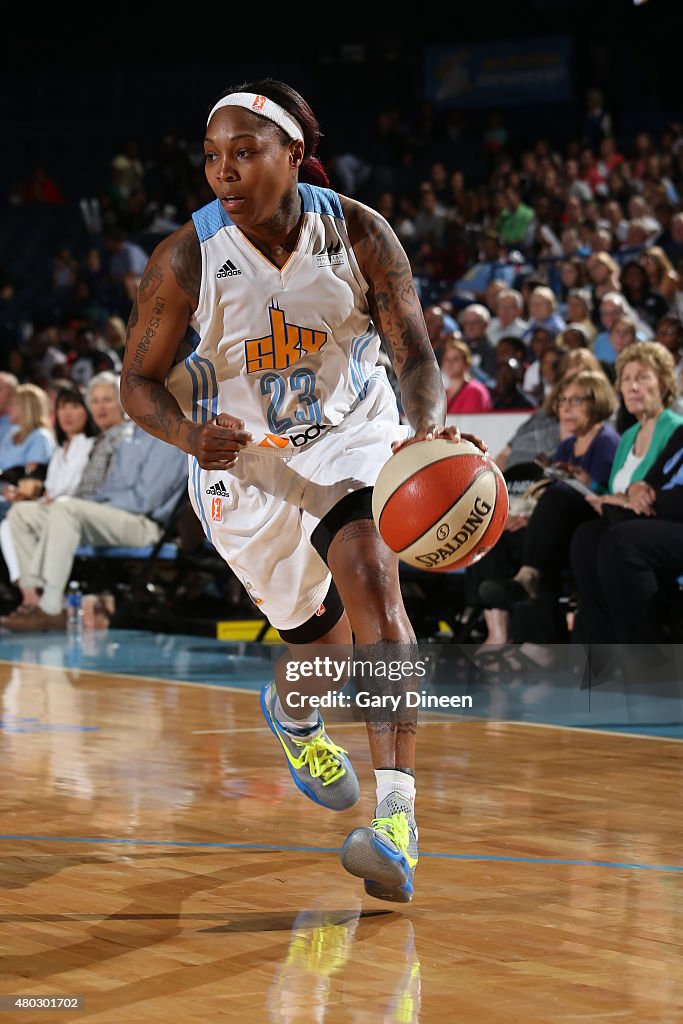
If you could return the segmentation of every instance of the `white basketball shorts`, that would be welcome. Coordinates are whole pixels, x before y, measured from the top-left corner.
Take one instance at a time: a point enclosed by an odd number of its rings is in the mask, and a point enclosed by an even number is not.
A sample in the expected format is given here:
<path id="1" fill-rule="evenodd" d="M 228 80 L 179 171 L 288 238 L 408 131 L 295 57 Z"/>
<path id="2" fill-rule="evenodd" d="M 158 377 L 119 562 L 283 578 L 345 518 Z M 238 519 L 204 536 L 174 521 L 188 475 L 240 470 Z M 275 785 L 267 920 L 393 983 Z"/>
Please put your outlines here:
<path id="1" fill-rule="evenodd" d="M 338 426 L 328 428 L 320 437 L 295 449 L 253 448 L 243 449 L 233 470 L 202 471 L 194 457 L 190 455 L 189 494 L 195 511 L 213 545 L 245 587 L 250 597 L 276 629 L 290 630 L 304 624 L 317 612 L 330 586 L 331 574 L 309 538 L 322 518 L 347 494 L 374 485 L 380 470 L 390 456 L 392 441 L 406 439 L 410 429 L 400 423 L 395 396 L 382 370 L 371 375 L 365 396 Z"/>

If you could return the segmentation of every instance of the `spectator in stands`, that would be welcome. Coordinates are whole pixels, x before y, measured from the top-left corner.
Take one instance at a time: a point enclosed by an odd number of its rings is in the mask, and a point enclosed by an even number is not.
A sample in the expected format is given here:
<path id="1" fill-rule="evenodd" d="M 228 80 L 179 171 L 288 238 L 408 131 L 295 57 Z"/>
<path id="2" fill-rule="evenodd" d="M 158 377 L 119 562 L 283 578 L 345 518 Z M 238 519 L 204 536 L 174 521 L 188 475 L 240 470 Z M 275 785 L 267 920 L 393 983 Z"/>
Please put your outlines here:
<path id="1" fill-rule="evenodd" d="M 521 338 L 513 336 L 503 336 L 495 346 L 496 360 L 497 366 L 510 359 L 516 359 L 522 366 L 526 365 L 528 354 L 527 346 Z"/>
<path id="2" fill-rule="evenodd" d="M 495 457 L 495 461 L 501 470 L 511 469 L 520 464 L 533 462 L 541 455 L 549 462 L 561 438 L 561 431 L 554 394 L 551 394 L 545 402 L 531 413 L 518 427 L 505 446 Z"/>
<path id="3" fill-rule="evenodd" d="M 25 537 L 13 534 L 19 565 L 29 567 L 19 581 L 25 604 L 29 595 L 41 593 L 37 604 L 1 621 L 11 631 L 41 631 L 64 630 L 66 621 L 64 597 L 77 549 L 83 544 L 144 547 L 157 542 L 187 487 L 187 456 L 178 449 L 154 437 L 135 424 L 118 444 L 106 480 L 91 500 L 72 497 L 61 498 L 47 506 L 48 516 L 38 536 Z"/>
<path id="4" fill-rule="evenodd" d="M 528 226 L 522 246 L 524 253 L 536 260 L 542 260 L 557 259 L 563 256 L 563 248 L 557 232 L 559 227 L 559 220 L 556 209 L 558 202 L 552 202 L 546 195 L 540 195 L 536 201 L 534 208 L 534 215 Z"/>
<path id="5" fill-rule="evenodd" d="M 487 384 L 491 384 L 495 375 L 496 363 L 495 348 L 488 337 L 487 331 L 491 318 L 489 311 L 483 304 L 474 303 L 465 307 L 461 313 L 459 320 L 463 338 L 471 350 L 473 358 L 472 366 L 487 378 L 482 381 Z"/>
<path id="6" fill-rule="evenodd" d="M 611 515 L 604 506 L 600 517 L 579 527 L 571 541 L 570 556 L 572 572 L 577 588 L 577 612 L 574 634 L 596 654 L 606 645 L 625 644 L 629 660 L 647 653 L 632 646 L 636 644 L 664 644 L 672 640 L 666 629 L 669 608 L 679 589 L 678 578 L 683 572 L 683 428 L 679 427 L 672 434 L 659 456 L 641 480 L 629 484 Z"/>
<path id="7" fill-rule="evenodd" d="M 593 321 L 593 302 L 590 288 L 583 287 L 576 289 L 571 289 L 567 297 L 565 319 L 569 323 L 581 323 L 585 329 L 591 346 L 597 333 L 597 329 Z"/>
<path id="8" fill-rule="evenodd" d="M 606 293 L 600 304 L 600 317 L 601 329 L 595 338 L 593 345 L 593 351 L 600 362 L 615 363 L 616 355 L 610 339 L 610 330 L 619 316 L 633 316 L 633 311 L 621 291 Z"/>
<path id="9" fill-rule="evenodd" d="M 607 253 L 601 252 L 590 255 L 586 263 L 586 267 L 591 283 L 591 289 L 594 307 L 597 307 L 605 295 L 621 291 L 620 270 L 618 263 Z"/>
<path id="10" fill-rule="evenodd" d="M 437 359 L 440 362 L 444 342 L 458 332 L 458 323 L 443 305 L 432 305 L 425 306 L 423 313 L 428 335 Z"/>
<path id="11" fill-rule="evenodd" d="M 31 370 L 32 382 L 47 390 L 48 383 L 57 376 L 62 376 L 66 368 L 68 359 L 66 354 L 59 345 L 59 333 L 56 325 L 52 324 L 35 330 L 25 343 L 25 350 L 31 361 Z"/>
<path id="12" fill-rule="evenodd" d="M 679 404 L 683 393 L 683 323 L 675 313 L 667 313 L 659 320 L 656 327 L 654 340 L 663 345 L 671 354 L 674 360 L 677 386 L 676 391 Z"/>
<path id="13" fill-rule="evenodd" d="M 638 341 L 637 334 L 637 322 L 631 317 L 625 316 L 618 316 L 614 322 L 610 331 L 610 342 L 616 354 L 617 359 L 623 350 Z"/>
<path id="14" fill-rule="evenodd" d="M 621 273 L 621 283 L 624 296 L 635 313 L 652 328 L 669 310 L 669 303 L 658 293 L 652 290 L 645 266 L 637 260 L 627 260 L 622 266 Z"/>
<path id="15" fill-rule="evenodd" d="M 489 411 L 492 407 L 492 401 L 489 389 L 483 384 L 472 378 L 470 371 L 472 364 L 472 354 L 468 345 L 460 337 L 458 333 L 445 340 L 441 357 L 441 366 L 447 398 L 447 415 L 466 413 L 479 413 Z"/>
<path id="16" fill-rule="evenodd" d="M 635 256 L 646 246 L 651 238 L 647 228 L 646 223 L 643 219 L 632 219 L 628 224 L 626 238 L 619 248 L 619 259 L 624 260 L 632 255 Z"/>
<path id="17" fill-rule="evenodd" d="M 536 326 L 533 331 L 529 344 L 531 360 L 525 368 L 522 386 L 523 391 L 532 398 L 535 405 L 541 404 L 543 396 L 543 388 L 541 376 L 541 362 L 545 352 L 555 347 L 556 339 L 556 334 L 554 330 L 540 326 Z"/>
<path id="18" fill-rule="evenodd" d="M 683 212 L 678 212 L 672 216 L 669 229 L 670 233 L 670 237 L 664 241 L 658 238 L 657 242 L 664 250 L 673 266 L 678 267 L 683 258 Z"/>
<path id="19" fill-rule="evenodd" d="M 557 457 L 564 461 L 574 477 L 590 490 L 584 498 L 564 484 L 554 484 L 546 489 L 531 517 L 525 540 L 522 565 L 514 577 L 499 583 L 495 598 L 506 603 L 491 605 L 505 608 L 515 601 L 538 597 L 542 584 L 557 582 L 558 574 L 565 566 L 565 554 L 575 530 L 581 523 L 593 520 L 609 505 L 623 505 L 629 485 L 642 479 L 657 459 L 674 431 L 683 424 L 683 417 L 672 411 L 676 387 L 673 358 L 658 342 L 639 342 L 622 352 L 617 362 L 617 384 L 627 409 L 638 421 L 620 437 L 605 422 L 615 409 L 614 396 L 601 407 L 601 411 L 610 410 L 603 418 L 600 444 L 589 453 L 584 441 L 578 453 L 575 444 L 571 455 L 560 445 Z M 588 389 L 581 390 L 575 385 L 584 375 L 578 375 L 571 389 L 560 396 L 573 401 L 577 410 L 572 418 L 578 422 L 588 404 Z M 598 437 L 593 423 L 591 441 Z"/>
<path id="20" fill-rule="evenodd" d="M 493 408 L 498 411 L 502 410 L 515 411 L 530 410 L 536 408 L 537 403 L 522 390 L 521 386 L 524 370 L 521 362 L 513 358 L 499 362 L 495 374 L 495 386 L 493 392 Z"/>
<path id="21" fill-rule="evenodd" d="M 574 158 L 569 158 L 565 161 L 564 170 L 564 177 L 566 190 L 568 195 L 577 197 L 583 202 L 587 202 L 593 199 L 593 193 L 591 188 L 587 181 L 581 180 L 579 176 L 579 166 L 578 161 Z"/>
<path id="22" fill-rule="evenodd" d="M 560 238 L 564 257 L 566 259 L 576 256 L 585 259 L 590 253 L 590 249 L 581 239 L 578 229 L 573 226 L 565 226 L 562 230 Z"/>
<path id="23" fill-rule="evenodd" d="M 82 392 L 77 386 L 70 384 L 58 392 L 55 402 L 55 429 L 56 445 L 50 457 L 44 482 L 33 479 L 19 480 L 16 486 L 9 485 L 5 490 L 5 496 L 12 506 L 0 525 L 0 544 L 11 582 L 15 582 L 19 577 L 19 570 L 12 538 L 12 523 L 19 510 L 40 504 L 47 504 L 62 495 L 74 493 L 89 457 L 97 430 Z"/>
<path id="24" fill-rule="evenodd" d="M 523 338 L 529 323 L 523 318 L 524 306 L 524 300 L 522 294 L 518 290 L 504 287 L 497 295 L 495 305 L 495 316 L 490 320 L 487 330 L 487 336 L 495 347 L 503 337 L 510 337 Z"/>
<path id="25" fill-rule="evenodd" d="M 557 284 L 552 286 L 559 304 L 557 308 L 560 315 L 566 319 L 566 306 L 570 292 L 588 286 L 588 277 L 585 260 L 576 255 L 562 259 L 557 268 Z"/>
<path id="26" fill-rule="evenodd" d="M 122 318 L 117 316 L 109 316 L 104 324 L 103 335 L 103 340 L 105 349 L 117 356 L 121 361 L 125 349 L 126 339 L 126 325 Z"/>
<path id="27" fill-rule="evenodd" d="M 495 315 L 497 299 L 500 292 L 506 290 L 507 287 L 503 281 L 499 280 L 492 280 L 487 284 L 484 294 L 484 303 L 493 317 Z"/>
<path id="28" fill-rule="evenodd" d="M 103 337 L 91 326 L 82 326 L 75 332 L 73 359 L 69 368 L 69 378 L 82 387 L 86 387 L 89 382 L 94 375 L 105 371 L 119 373 L 121 369 L 121 360 L 117 353 L 109 347 Z"/>
<path id="29" fill-rule="evenodd" d="M 645 232 L 648 242 L 654 239 L 658 235 L 661 230 L 661 226 L 652 213 L 650 206 L 642 194 L 636 194 L 629 198 L 627 206 L 630 223 L 637 222 L 641 223 Z"/>
<path id="30" fill-rule="evenodd" d="M 570 351 L 573 351 L 580 348 L 590 349 L 590 337 L 584 324 L 570 322 L 559 337 L 559 342 Z"/>
<path id="31" fill-rule="evenodd" d="M 605 252 L 610 253 L 616 248 L 615 239 L 611 231 L 606 227 L 595 223 L 590 238 L 590 247 L 592 252 Z"/>
<path id="32" fill-rule="evenodd" d="M 87 390 L 86 400 L 96 431 L 86 464 L 73 492 L 74 497 L 92 499 L 103 485 L 110 467 L 114 452 L 126 429 L 126 419 L 120 400 L 120 378 L 116 375 L 105 371 L 92 379 Z M 27 505 L 23 503 L 12 507 L 12 531 L 39 537 L 45 527 L 49 505 L 32 503 Z M 39 599 L 38 591 L 25 589 L 19 592 L 22 608 L 35 606 Z M 19 563 L 16 553 L 16 548 L 12 539 L 12 548 L 15 553 L 16 564 L 11 574 L 13 583 L 17 583 L 26 572 Z M 20 544 L 20 551 L 30 550 L 30 545 Z M 69 382 L 65 382 L 66 388 L 74 386 Z"/>
<path id="33" fill-rule="evenodd" d="M 658 246 L 651 246 L 642 252 L 641 261 L 648 277 L 650 287 L 655 294 L 662 297 L 670 308 L 674 301 L 676 293 L 679 287 L 679 276 L 663 249 Z"/>
<path id="34" fill-rule="evenodd" d="M 546 452 L 539 452 L 533 457 L 535 465 L 517 463 L 517 471 L 512 477 L 508 466 L 506 470 L 507 478 L 527 481 L 531 485 L 521 493 L 516 489 L 507 526 L 496 547 L 480 561 L 466 571 L 466 589 L 469 595 L 468 603 L 475 606 L 484 604 L 488 636 L 485 647 L 491 645 L 495 648 L 509 641 L 510 617 L 514 599 L 521 600 L 527 597 L 510 571 L 519 573 L 532 542 L 529 533 L 536 523 L 553 533 L 557 528 L 557 524 L 544 525 L 543 505 L 548 488 L 559 486 L 545 479 L 537 463 L 549 464 L 558 469 L 569 470 L 570 462 L 576 475 L 583 472 L 582 466 L 607 481 L 609 466 L 618 438 L 606 421 L 615 403 L 613 392 L 602 372 L 582 371 L 578 373 L 569 372 L 561 378 L 549 399 L 554 415 L 559 417 L 561 434 L 565 435 L 549 458 Z M 485 664 L 490 669 L 494 667 L 487 656 Z M 540 414 L 534 413 L 532 421 Z"/>
<path id="35" fill-rule="evenodd" d="M 14 397 L 19 383 L 16 376 L 3 370 L 0 374 L 0 453 L 3 451 L 15 428 L 9 414 L 9 408 Z"/>
<path id="36" fill-rule="evenodd" d="M 120 401 L 120 377 L 116 374 L 105 371 L 94 376 L 87 387 L 86 400 L 98 432 L 95 438 L 88 461 L 74 495 L 86 499 L 92 499 L 103 485 L 109 471 L 114 453 L 126 430 L 127 419 Z"/>
<path id="37" fill-rule="evenodd" d="M 44 390 L 33 384 L 27 383 L 18 385 L 9 403 L 7 412 L 14 429 L 0 450 L 0 486 L 16 484 L 20 478 L 32 477 L 43 480 L 55 445 L 55 439 L 50 420 L 48 396 Z"/>
<path id="38" fill-rule="evenodd" d="M 598 222 L 599 226 L 607 228 L 620 246 L 625 241 L 628 228 L 628 222 L 624 216 L 622 208 L 619 202 L 615 199 L 609 199 L 603 205 L 601 217 Z"/>
<path id="39" fill-rule="evenodd" d="M 524 339 L 530 343 L 534 332 L 536 328 L 541 328 L 552 333 L 553 337 L 563 330 L 566 325 L 564 320 L 557 310 L 557 299 L 552 289 L 546 286 L 537 286 L 531 292 L 529 299 L 529 320 Z"/>
<path id="40" fill-rule="evenodd" d="M 537 400 L 536 407 L 546 403 L 549 397 L 554 390 L 558 381 L 565 371 L 568 364 L 569 350 L 559 344 L 555 344 L 546 349 L 542 354 L 540 360 L 540 387 L 536 393 Z"/>
<path id="41" fill-rule="evenodd" d="M 534 210 L 522 202 L 521 190 L 516 186 L 509 186 L 505 191 L 504 199 L 505 205 L 498 219 L 496 226 L 502 245 L 523 249 L 529 226 L 534 218 Z"/>
<path id="42" fill-rule="evenodd" d="M 441 249 L 445 243 L 447 222 L 445 208 L 437 199 L 433 185 L 428 181 L 423 181 L 419 187 L 419 204 L 415 218 L 415 229 L 418 242 L 423 246 L 427 246 L 431 249 Z"/>

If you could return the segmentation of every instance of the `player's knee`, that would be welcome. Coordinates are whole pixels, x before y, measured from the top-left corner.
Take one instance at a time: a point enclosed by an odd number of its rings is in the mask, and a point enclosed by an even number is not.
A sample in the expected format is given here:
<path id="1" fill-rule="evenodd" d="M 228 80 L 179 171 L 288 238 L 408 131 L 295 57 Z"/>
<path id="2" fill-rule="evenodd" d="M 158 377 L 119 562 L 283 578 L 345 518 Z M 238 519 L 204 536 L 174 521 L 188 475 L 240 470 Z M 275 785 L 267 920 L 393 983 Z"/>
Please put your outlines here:
<path id="1" fill-rule="evenodd" d="M 356 603 L 372 602 L 374 604 L 380 604 L 385 601 L 391 602 L 394 598 L 396 582 L 394 567 L 389 565 L 380 557 L 352 561 L 345 565 L 343 571 L 343 581 L 337 581 L 344 596 L 346 605 L 349 597 Z"/>

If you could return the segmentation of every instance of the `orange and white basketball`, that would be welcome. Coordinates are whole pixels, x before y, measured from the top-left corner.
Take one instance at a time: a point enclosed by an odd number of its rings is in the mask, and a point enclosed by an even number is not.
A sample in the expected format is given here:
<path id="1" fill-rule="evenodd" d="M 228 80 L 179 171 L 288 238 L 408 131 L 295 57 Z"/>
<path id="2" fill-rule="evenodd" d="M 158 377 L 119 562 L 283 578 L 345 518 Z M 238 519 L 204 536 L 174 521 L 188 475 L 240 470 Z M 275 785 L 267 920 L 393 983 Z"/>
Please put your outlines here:
<path id="1" fill-rule="evenodd" d="M 384 541 L 408 565 L 429 571 L 444 571 L 467 566 L 485 555 L 497 542 L 506 524 L 509 506 L 507 488 L 502 473 L 489 455 L 482 453 L 472 442 L 436 439 L 410 443 L 390 457 L 380 472 L 374 488 L 372 506 L 375 522 Z"/>

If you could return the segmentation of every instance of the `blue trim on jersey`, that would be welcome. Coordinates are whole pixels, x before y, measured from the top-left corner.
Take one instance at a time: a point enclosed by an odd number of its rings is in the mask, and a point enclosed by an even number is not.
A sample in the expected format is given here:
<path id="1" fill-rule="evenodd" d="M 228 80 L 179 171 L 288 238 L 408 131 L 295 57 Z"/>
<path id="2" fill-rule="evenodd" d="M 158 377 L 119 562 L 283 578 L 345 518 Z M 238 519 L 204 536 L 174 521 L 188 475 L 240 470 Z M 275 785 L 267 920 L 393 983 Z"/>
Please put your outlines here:
<path id="1" fill-rule="evenodd" d="M 199 355 L 195 352 L 186 358 L 185 365 L 192 382 L 192 421 L 205 423 L 214 418 L 218 413 L 218 384 L 214 366 L 208 359 Z M 191 476 L 196 505 L 200 512 L 200 518 L 206 537 L 211 541 L 211 529 L 206 514 L 201 489 L 201 467 L 195 457 Z"/>
<path id="2" fill-rule="evenodd" d="M 185 365 L 192 380 L 193 392 L 193 419 L 197 422 L 206 423 L 218 414 L 218 384 L 214 366 L 208 359 L 194 352 L 186 358 Z M 201 419 L 198 414 L 201 408 Z"/>
<path id="3" fill-rule="evenodd" d="M 191 214 L 200 243 L 203 243 L 215 235 L 222 227 L 229 226 L 233 223 L 221 205 L 219 200 L 217 199 Z"/>
<path id="4" fill-rule="evenodd" d="M 332 216 L 339 219 L 343 219 L 343 212 L 338 195 L 333 190 L 304 183 L 298 183 L 299 194 L 302 199 L 304 213 L 317 213 Z"/>
<path id="5" fill-rule="evenodd" d="M 362 355 L 374 336 L 374 331 L 368 331 L 365 334 L 353 339 L 350 349 L 349 371 L 358 397 L 363 397 L 367 387 L 368 379 L 366 379 L 363 373 L 361 362 Z"/>

